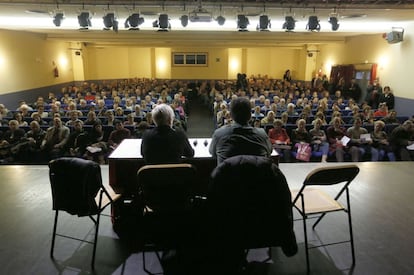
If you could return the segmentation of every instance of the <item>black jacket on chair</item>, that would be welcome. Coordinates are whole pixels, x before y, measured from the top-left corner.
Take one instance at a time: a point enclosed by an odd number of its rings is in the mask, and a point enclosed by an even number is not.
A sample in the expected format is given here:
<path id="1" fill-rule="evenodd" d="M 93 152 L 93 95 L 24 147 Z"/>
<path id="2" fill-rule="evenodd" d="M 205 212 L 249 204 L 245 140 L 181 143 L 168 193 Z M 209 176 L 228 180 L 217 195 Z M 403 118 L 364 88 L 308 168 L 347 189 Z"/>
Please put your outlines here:
<path id="1" fill-rule="evenodd" d="M 52 190 L 53 206 L 53 210 L 61 210 L 66 211 L 72 215 L 85 216 L 97 214 L 98 210 L 95 198 L 101 185 L 101 172 L 99 164 L 78 158 L 59 158 L 49 163 L 50 170 L 49 174 Z"/>
<path id="2" fill-rule="evenodd" d="M 286 256 L 294 256 L 298 251 L 293 225 L 291 194 L 284 175 L 270 158 L 250 155 L 239 155 L 224 160 L 212 173 L 212 181 L 209 187 L 207 202 L 209 214 L 211 239 L 220 246 L 225 245 L 243 248 L 258 248 L 276 246 L 281 246 Z"/>

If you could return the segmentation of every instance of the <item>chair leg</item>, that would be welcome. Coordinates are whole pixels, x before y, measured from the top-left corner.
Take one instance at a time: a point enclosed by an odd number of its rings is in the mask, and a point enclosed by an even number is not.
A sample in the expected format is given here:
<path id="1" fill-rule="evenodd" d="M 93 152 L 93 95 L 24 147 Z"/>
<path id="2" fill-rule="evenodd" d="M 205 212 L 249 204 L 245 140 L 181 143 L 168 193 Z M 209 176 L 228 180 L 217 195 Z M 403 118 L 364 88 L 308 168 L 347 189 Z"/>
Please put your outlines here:
<path id="1" fill-rule="evenodd" d="M 346 192 L 347 202 L 347 206 L 348 206 L 347 210 L 348 218 L 349 227 L 350 237 L 351 250 L 352 258 L 352 266 L 356 265 L 355 264 L 355 256 L 354 245 L 353 232 L 352 225 L 351 212 L 349 200 L 349 192 Z"/>
<path id="2" fill-rule="evenodd" d="M 306 216 L 303 216 L 303 224 L 304 232 L 305 250 L 306 262 L 307 274 L 311 273 L 310 272 L 310 266 L 309 251 L 308 242 L 307 229 L 306 220 Z"/>
<path id="3" fill-rule="evenodd" d="M 53 230 L 52 240 L 51 244 L 50 257 L 53 258 L 54 246 L 55 246 L 56 232 L 57 228 L 58 214 L 58 210 L 55 210 L 55 216 Z"/>
<path id="4" fill-rule="evenodd" d="M 312 227 L 312 229 L 315 229 L 316 226 L 326 214 L 327 213 L 322 213 L 324 214 L 321 214 L 315 222 Z"/>

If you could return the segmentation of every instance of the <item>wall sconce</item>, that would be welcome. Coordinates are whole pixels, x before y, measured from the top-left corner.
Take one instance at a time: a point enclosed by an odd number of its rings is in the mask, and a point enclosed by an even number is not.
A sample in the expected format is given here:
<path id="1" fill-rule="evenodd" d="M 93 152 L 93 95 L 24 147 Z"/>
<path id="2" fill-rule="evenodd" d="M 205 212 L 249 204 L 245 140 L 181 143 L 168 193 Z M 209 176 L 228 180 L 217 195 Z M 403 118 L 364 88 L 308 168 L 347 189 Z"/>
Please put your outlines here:
<path id="1" fill-rule="evenodd" d="M 139 30 L 138 26 L 144 23 L 144 18 L 139 16 L 141 15 L 138 13 L 133 13 L 127 18 L 124 24 L 125 28 L 129 28 L 129 30 Z"/>

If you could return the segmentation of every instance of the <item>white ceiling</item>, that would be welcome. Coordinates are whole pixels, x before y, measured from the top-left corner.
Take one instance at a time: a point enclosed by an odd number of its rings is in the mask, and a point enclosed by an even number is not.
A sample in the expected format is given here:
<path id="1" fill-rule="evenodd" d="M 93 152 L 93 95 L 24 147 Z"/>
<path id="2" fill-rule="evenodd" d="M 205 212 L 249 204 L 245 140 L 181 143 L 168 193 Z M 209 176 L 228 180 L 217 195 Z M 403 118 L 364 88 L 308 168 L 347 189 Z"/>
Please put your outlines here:
<path id="1" fill-rule="evenodd" d="M 337 0 L 331 4 L 327 1 L 308 0 L 304 1 L 201 1 L 80 1 L 8 1 L 0 0 L 0 28 L 38 32 L 45 34 L 48 39 L 62 40 L 72 42 L 83 42 L 93 46 L 102 47 L 114 45 L 137 46 L 183 46 L 204 47 L 208 42 L 208 46 L 227 47 L 272 46 L 300 47 L 306 44 L 313 44 L 333 42 L 341 43 L 349 36 L 389 32 L 394 27 L 403 27 L 410 22 L 414 21 L 414 1 L 388 1 L 384 0 L 344 1 Z M 214 18 L 222 14 L 226 19 L 225 26 L 219 26 L 217 22 L 203 23 L 191 23 L 185 28 L 181 26 L 179 17 L 200 8 L 212 13 Z M 119 22 L 119 29 L 118 33 L 103 30 L 102 16 L 109 10 L 115 12 Z M 124 21 L 132 12 L 138 12 L 144 17 L 145 21 L 140 27 L 140 31 L 131 31 L 124 28 Z M 166 13 L 170 16 L 171 32 L 158 32 L 152 26 L 152 22 L 157 19 L 160 13 Z M 77 20 L 77 16 L 81 10 L 88 10 L 93 14 L 92 25 L 88 31 L 80 31 Z M 256 27 L 259 17 L 262 13 L 268 15 L 271 20 L 271 27 L 269 32 L 257 32 Z M 246 14 L 250 21 L 248 32 L 237 32 L 236 21 L 237 14 Z M 305 29 L 309 15 L 317 15 L 320 20 L 321 32 L 310 32 Z M 285 15 L 293 15 L 297 21 L 294 33 L 286 33 L 282 28 Z M 56 27 L 52 22 L 54 13 L 58 10 L 64 12 L 65 18 L 60 27 Z M 332 31 L 328 19 L 333 12 L 338 16 L 340 26 L 337 32 Z"/>

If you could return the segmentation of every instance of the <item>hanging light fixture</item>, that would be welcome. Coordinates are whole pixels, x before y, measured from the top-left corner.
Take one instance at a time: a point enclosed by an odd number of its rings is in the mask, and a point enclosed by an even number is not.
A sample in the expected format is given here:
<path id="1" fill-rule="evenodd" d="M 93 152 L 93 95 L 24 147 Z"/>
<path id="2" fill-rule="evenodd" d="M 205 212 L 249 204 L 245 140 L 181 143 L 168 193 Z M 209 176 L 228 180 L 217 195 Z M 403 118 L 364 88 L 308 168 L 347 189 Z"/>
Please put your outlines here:
<path id="1" fill-rule="evenodd" d="M 319 20 L 317 16 L 311 15 L 313 16 L 309 16 L 308 23 L 306 26 L 306 30 L 307 29 L 310 31 L 320 31 L 320 27 Z"/>
<path id="2" fill-rule="evenodd" d="M 139 24 L 140 26 L 143 22 L 144 24 L 144 18 L 139 15 L 141 14 L 137 13 L 133 13 L 127 18 L 124 24 L 125 28 L 129 28 L 129 30 L 139 30 Z"/>
<path id="3" fill-rule="evenodd" d="M 113 12 L 107 12 L 103 18 L 103 22 L 105 27 L 104 26 L 104 30 L 109 30 L 112 28 L 116 33 L 118 30 L 118 22 L 116 19 L 115 13 Z"/>
<path id="4" fill-rule="evenodd" d="M 81 30 L 87 30 L 91 25 L 92 27 L 91 20 L 91 16 L 89 11 L 82 11 L 78 16 L 78 22 Z"/>
<path id="5" fill-rule="evenodd" d="M 266 15 L 261 15 L 259 18 L 259 24 L 258 24 L 256 29 L 259 31 L 269 31 L 269 28 L 271 28 L 271 23 L 269 17 Z"/>
<path id="6" fill-rule="evenodd" d="M 248 17 L 242 14 L 238 14 L 240 15 L 237 15 L 237 27 L 239 31 L 248 31 L 247 28 L 247 27 L 250 23 Z"/>
<path id="7" fill-rule="evenodd" d="M 295 25 L 296 21 L 293 16 L 285 16 L 285 21 L 282 27 L 282 29 L 284 29 L 289 32 L 294 30 L 295 29 Z"/>

